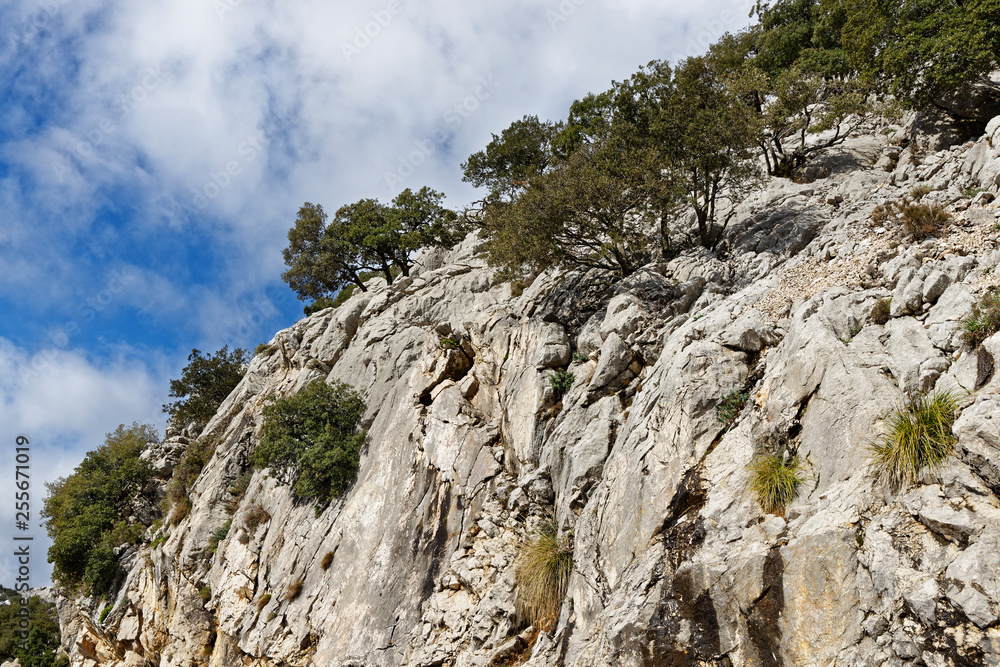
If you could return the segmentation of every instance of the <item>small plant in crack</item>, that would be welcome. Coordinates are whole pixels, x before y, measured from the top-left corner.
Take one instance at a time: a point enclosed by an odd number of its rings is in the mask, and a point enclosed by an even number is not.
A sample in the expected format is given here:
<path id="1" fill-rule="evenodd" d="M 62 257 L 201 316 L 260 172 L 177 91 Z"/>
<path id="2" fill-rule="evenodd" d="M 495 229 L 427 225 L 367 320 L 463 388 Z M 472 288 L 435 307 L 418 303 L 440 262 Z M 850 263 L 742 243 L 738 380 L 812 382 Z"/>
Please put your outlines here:
<path id="1" fill-rule="evenodd" d="M 571 388 L 575 380 L 575 375 L 563 369 L 555 371 L 549 375 L 549 381 L 556 394 L 557 399 L 562 398 Z"/>
<path id="2" fill-rule="evenodd" d="M 728 393 L 716 407 L 716 411 L 719 422 L 723 424 L 726 429 L 730 428 L 744 408 L 750 397 L 749 392 L 736 389 Z"/>
<path id="3" fill-rule="evenodd" d="M 801 474 L 801 465 L 796 456 L 790 455 L 763 454 L 754 458 L 748 468 L 750 472 L 749 489 L 762 511 L 773 514 L 781 514 L 786 506 L 795 498 L 799 486 L 805 479 Z"/>

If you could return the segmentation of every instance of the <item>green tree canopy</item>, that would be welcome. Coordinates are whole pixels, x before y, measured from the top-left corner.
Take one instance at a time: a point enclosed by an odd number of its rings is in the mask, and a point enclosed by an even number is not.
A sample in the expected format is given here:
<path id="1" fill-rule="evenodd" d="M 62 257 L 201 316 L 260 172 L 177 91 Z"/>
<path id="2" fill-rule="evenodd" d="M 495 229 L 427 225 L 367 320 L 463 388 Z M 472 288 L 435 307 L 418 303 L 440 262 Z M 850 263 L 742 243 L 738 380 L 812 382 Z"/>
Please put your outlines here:
<path id="1" fill-rule="evenodd" d="M 88 585 L 93 592 L 104 591 L 113 581 L 118 571 L 113 549 L 121 545 L 136 541 L 146 528 L 132 518 L 134 501 L 142 494 L 150 492 L 149 485 L 153 477 L 153 468 L 139 456 L 146 446 L 160 440 L 153 426 L 134 423 L 129 428 L 121 424 L 114 432 L 107 434 L 104 444 L 87 454 L 84 460 L 71 475 L 46 485 L 48 492 L 42 512 L 48 533 L 53 542 L 48 553 L 48 561 L 54 564 L 53 577 L 67 586 Z"/>
<path id="2" fill-rule="evenodd" d="M 931 105 L 943 95 L 954 91 L 962 85 L 996 69 L 1000 63 L 1000 0 L 842 0 L 846 10 L 843 40 L 855 66 L 868 81 L 914 106 Z"/>
<path id="3" fill-rule="evenodd" d="M 296 497 L 326 502 L 342 494 L 354 478 L 360 461 L 360 452 L 366 438 L 366 432 L 358 428 L 365 409 L 363 398 L 349 386 L 339 382 L 331 385 L 319 379 L 294 395 L 283 397 L 264 409 L 264 424 L 260 441 L 251 458 L 257 468 L 270 468 L 281 481 L 292 484 Z"/>
<path id="4" fill-rule="evenodd" d="M 319 300 L 332 298 L 347 285 L 351 283 L 365 291 L 365 275 L 374 271 L 382 273 L 390 285 L 398 274 L 409 275 L 413 252 L 425 246 L 451 247 L 459 240 L 455 213 L 442 206 L 444 195 L 424 186 L 417 193 L 407 188 L 395 198 L 389 206 L 369 197 L 341 207 L 329 225 L 322 207 L 307 203 L 300 210 L 295 224 L 288 234 L 289 245 L 282 253 L 289 270 L 281 276 L 302 300 Z"/>
<path id="5" fill-rule="evenodd" d="M 203 427 L 214 415 L 217 409 L 243 378 L 246 365 L 252 357 L 246 350 L 238 348 L 229 353 L 227 345 L 211 356 L 203 356 L 199 350 L 193 349 L 188 358 L 189 364 L 183 368 L 181 379 L 170 381 L 170 397 L 181 399 L 163 406 L 163 411 L 169 414 L 172 420 L 183 427 L 194 421 L 199 427 Z"/>
<path id="6" fill-rule="evenodd" d="M 489 196 L 507 201 L 514 199 L 518 193 L 522 192 L 530 179 L 547 171 L 553 160 L 551 141 L 561 129 L 559 124 L 539 120 L 537 116 L 526 116 L 513 123 L 499 135 L 493 134 L 492 140 L 485 149 L 472 155 L 462 164 L 463 180 L 478 188 L 483 187 L 489 189 Z"/>
<path id="7" fill-rule="evenodd" d="M 757 177 L 754 156 L 759 142 L 760 119 L 728 77 L 706 58 L 689 58 L 675 68 L 656 60 L 602 94 L 591 94 L 573 104 L 566 124 L 532 123 L 550 131 L 532 134 L 532 142 L 547 139 L 550 147 L 536 151 L 547 159 L 534 163 L 519 191 L 487 198 L 482 214 L 476 218 L 491 262 L 508 276 L 525 269 L 539 270 L 552 265 L 599 267 L 627 276 L 657 254 L 669 253 L 672 245 L 665 220 L 687 210 L 695 212 L 697 241 L 710 248 L 719 243 L 729 218 L 718 219 L 719 203 L 733 204 Z M 521 136 L 522 120 L 488 146 L 498 153 L 505 138 Z M 490 186 L 488 179 L 468 180 Z"/>
<path id="8" fill-rule="evenodd" d="M 352 238 L 339 229 L 340 233 L 331 233 L 327 223 L 327 215 L 321 206 L 307 202 L 300 208 L 295 223 L 288 233 L 289 246 L 283 250 L 283 259 L 289 268 L 281 277 L 303 300 L 316 300 L 332 297 L 347 284 L 353 284 L 365 290 L 364 282 L 360 274 L 363 269 L 359 239 Z"/>

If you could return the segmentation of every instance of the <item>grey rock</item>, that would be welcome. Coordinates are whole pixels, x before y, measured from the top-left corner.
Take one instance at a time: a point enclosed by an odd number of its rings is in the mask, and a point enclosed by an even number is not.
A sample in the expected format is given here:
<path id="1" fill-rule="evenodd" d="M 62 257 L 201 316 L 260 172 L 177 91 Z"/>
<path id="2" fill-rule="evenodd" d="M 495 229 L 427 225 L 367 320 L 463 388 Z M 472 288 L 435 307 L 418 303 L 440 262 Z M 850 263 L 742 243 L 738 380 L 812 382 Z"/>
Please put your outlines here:
<path id="1" fill-rule="evenodd" d="M 608 335 L 601 348 L 597 365 L 589 384 L 591 390 L 595 390 L 604 387 L 614 380 L 626 370 L 632 362 L 632 354 L 628 347 L 617 332 L 612 331 Z"/>

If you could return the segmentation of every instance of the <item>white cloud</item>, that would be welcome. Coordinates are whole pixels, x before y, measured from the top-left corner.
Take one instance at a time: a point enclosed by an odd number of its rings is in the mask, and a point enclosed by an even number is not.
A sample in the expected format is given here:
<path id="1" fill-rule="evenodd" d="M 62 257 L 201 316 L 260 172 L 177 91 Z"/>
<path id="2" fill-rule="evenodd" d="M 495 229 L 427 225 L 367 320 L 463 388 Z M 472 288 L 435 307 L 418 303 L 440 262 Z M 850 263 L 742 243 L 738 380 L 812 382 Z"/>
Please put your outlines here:
<path id="1" fill-rule="evenodd" d="M 107 433 L 121 423 L 153 423 L 162 434 L 165 419 L 160 409 L 165 380 L 152 375 L 145 365 L 124 358 L 96 366 L 78 353 L 53 348 L 31 355 L 0 337 L 0 468 L 8 478 L 2 486 L 12 492 L 0 505 L 0 543 L 10 546 L 14 533 L 34 535 L 32 585 L 46 584 L 51 572 L 44 553 L 49 543 L 42 528 L 39 514 L 45 494 L 44 484 L 71 473 L 87 452 L 99 446 Z M 30 480 L 31 488 L 30 533 L 15 531 L 13 487 L 15 466 L 14 447 L 18 435 L 25 435 L 31 442 Z M 0 562 L 0 583 L 12 585 L 13 562 L 5 548 Z"/>

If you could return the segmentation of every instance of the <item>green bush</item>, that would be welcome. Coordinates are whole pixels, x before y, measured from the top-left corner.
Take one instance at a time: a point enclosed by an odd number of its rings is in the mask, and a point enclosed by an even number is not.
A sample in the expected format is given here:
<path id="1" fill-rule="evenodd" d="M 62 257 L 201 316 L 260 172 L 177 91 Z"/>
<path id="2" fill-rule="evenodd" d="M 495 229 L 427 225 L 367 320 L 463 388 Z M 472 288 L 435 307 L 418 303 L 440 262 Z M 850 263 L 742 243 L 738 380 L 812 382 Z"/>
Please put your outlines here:
<path id="1" fill-rule="evenodd" d="M 168 518 L 169 525 L 174 526 L 178 524 L 187 516 L 191 509 L 190 498 L 190 491 L 207 463 L 215 452 L 216 440 L 198 439 L 188 445 L 180 461 L 175 468 L 169 482 L 166 487 L 166 496 L 161 505 L 161 509 Z"/>
<path id="2" fill-rule="evenodd" d="M 256 604 L 256 608 L 258 613 L 271 601 L 272 597 L 272 593 L 266 593 L 259 598 Z"/>
<path id="3" fill-rule="evenodd" d="M 320 379 L 293 396 L 283 397 L 263 410 L 264 422 L 261 439 L 252 456 L 253 464 L 259 468 L 270 468 L 281 481 L 292 484 L 296 497 L 326 502 L 341 495 L 353 480 L 360 462 L 360 451 L 366 439 L 366 432 L 358 428 L 366 407 L 362 397 L 348 385 L 338 382 L 330 386 Z"/>
<path id="4" fill-rule="evenodd" d="M 573 561 L 572 536 L 559 537 L 555 525 L 549 524 L 533 535 L 519 547 L 515 563 L 516 607 L 519 616 L 538 630 L 551 631 L 555 626 L 567 589 Z"/>
<path id="5" fill-rule="evenodd" d="M 926 468 L 935 469 L 953 452 L 955 440 L 951 430 L 957 415 L 957 401 L 951 393 L 937 392 L 931 395 L 921 394 L 907 402 L 905 406 L 890 417 L 888 424 L 888 432 L 882 440 L 871 445 L 871 462 L 876 478 L 894 489 L 916 482 Z"/>
<path id="6" fill-rule="evenodd" d="M 1000 292 L 993 290 L 982 295 L 979 300 L 973 307 L 972 312 L 962 320 L 961 325 L 963 332 L 963 342 L 971 348 L 976 348 L 992 335 L 1000 331 Z"/>
<path id="7" fill-rule="evenodd" d="M 204 426 L 214 415 L 217 409 L 242 379 L 246 365 L 251 359 L 245 350 L 238 348 L 230 353 L 227 346 L 210 356 L 203 356 L 199 350 L 193 349 L 188 358 L 189 364 L 183 369 L 181 379 L 170 381 L 170 396 L 181 400 L 163 405 L 163 411 L 169 415 L 172 422 L 182 427 L 194 422 L 199 428 Z"/>
<path id="8" fill-rule="evenodd" d="M 235 513 L 243 499 L 249 486 L 252 476 L 252 472 L 247 472 L 240 476 L 234 484 L 227 491 L 233 496 L 227 503 L 227 511 L 231 514 Z"/>
<path id="9" fill-rule="evenodd" d="M 786 457 L 770 454 L 756 456 L 748 467 L 750 471 L 749 490 L 759 506 L 766 513 L 781 514 L 788 503 L 794 500 L 798 487 L 805 479 L 800 474 L 800 464 L 795 456 Z"/>
<path id="10" fill-rule="evenodd" d="M 103 624 L 110 613 L 114 609 L 114 604 L 107 604 L 103 609 L 100 615 L 99 619 L 99 623 Z"/>
<path id="11" fill-rule="evenodd" d="M 556 394 L 557 399 L 561 397 L 570 390 L 575 380 L 575 374 L 561 369 L 554 372 L 549 375 L 549 381 Z"/>
<path id="12" fill-rule="evenodd" d="M 209 549 L 211 553 L 215 553 L 217 551 L 219 543 L 227 536 L 231 526 L 231 520 L 227 520 L 224 524 L 215 530 L 212 534 L 209 540 Z"/>
<path id="13" fill-rule="evenodd" d="M 728 393 L 716 407 L 717 418 L 727 429 L 731 426 L 742 411 L 750 397 L 750 393 L 736 389 Z"/>
<path id="14" fill-rule="evenodd" d="M 112 584 L 119 571 L 113 549 L 123 544 L 136 542 L 146 527 L 134 523 L 133 503 L 141 495 L 152 496 L 153 468 L 139 456 L 147 445 L 157 441 L 159 437 L 152 426 L 135 424 L 129 427 L 122 425 L 107 435 L 104 444 L 89 453 L 71 475 L 46 485 L 48 492 L 42 512 L 52 544 L 48 552 L 49 562 L 53 563 L 53 577 L 71 589 L 85 584 L 93 594 L 103 592 Z"/>
<path id="15" fill-rule="evenodd" d="M 198 591 L 199 595 L 202 600 L 207 601 L 211 598 L 211 594 L 212 594 L 210 586 L 204 585 Z"/>
<path id="16" fill-rule="evenodd" d="M 876 302 L 871 312 L 871 318 L 872 322 L 878 325 L 885 325 L 891 318 L 890 312 L 891 298 L 883 298 Z"/>
<path id="17" fill-rule="evenodd" d="M 261 343 L 256 346 L 254 353 L 255 356 L 263 354 L 266 355 L 270 355 L 275 349 L 275 347 L 266 343 Z"/>
<path id="18" fill-rule="evenodd" d="M 3 589 L 0 600 L 7 599 L 10 604 L 0 604 L 0 664 L 16 658 L 23 667 L 49 667 L 60 662 L 54 656 L 60 645 L 60 630 L 55 605 L 36 597 L 25 598 L 13 590 Z M 26 647 L 17 646 L 22 640 L 17 633 L 19 616 L 24 605 L 27 605 L 30 629 Z"/>

